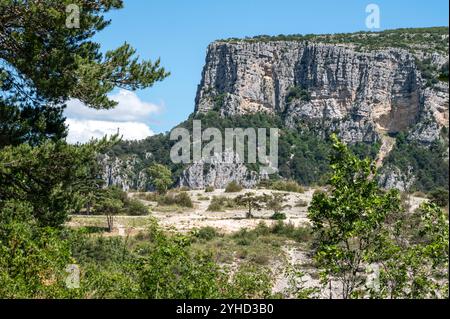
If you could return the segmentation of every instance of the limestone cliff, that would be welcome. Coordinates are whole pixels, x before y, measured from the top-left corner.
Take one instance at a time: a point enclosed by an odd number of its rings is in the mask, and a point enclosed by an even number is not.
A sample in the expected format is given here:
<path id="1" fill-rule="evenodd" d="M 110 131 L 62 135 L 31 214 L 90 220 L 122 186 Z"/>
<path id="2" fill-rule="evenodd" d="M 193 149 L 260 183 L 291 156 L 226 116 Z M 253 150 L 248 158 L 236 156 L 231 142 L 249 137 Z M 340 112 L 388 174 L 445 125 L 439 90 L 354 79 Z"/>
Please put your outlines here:
<path id="1" fill-rule="evenodd" d="M 347 143 L 363 142 L 368 143 L 379 142 L 383 145 L 391 143 L 389 138 L 400 132 L 406 133 L 410 142 L 418 142 L 425 147 L 442 138 L 443 128 L 448 128 L 449 123 L 448 46 L 448 31 L 429 29 L 415 30 L 397 30 L 375 34 L 364 33 L 340 36 L 286 37 L 281 38 L 263 37 L 242 40 L 234 39 L 215 42 L 208 46 L 206 61 L 196 98 L 195 112 L 202 113 L 214 110 L 225 116 L 261 112 L 273 113 L 282 117 L 286 125 L 292 128 L 303 127 L 323 137 L 334 131 Z M 396 167 L 385 167 L 379 182 L 386 187 L 395 187 L 403 190 L 408 188 L 414 179 L 415 171 L 402 172 Z M 389 154 L 379 154 L 381 160 Z"/>
<path id="2" fill-rule="evenodd" d="M 384 165 L 384 160 L 395 147 L 395 135 L 401 132 L 407 136 L 408 141 L 427 147 L 440 139 L 448 140 L 449 111 L 448 56 L 448 28 L 426 28 L 422 29 L 390 30 L 378 33 L 362 33 L 334 35 L 259 37 L 248 39 L 233 39 L 216 41 L 208 46 L 205 64 L 195 100 L 195 114 L 207 113 L 212 110 L 220 113 L 222 117 L 263 112 L 278 115 L 286 127 L 311 131 L 321 137 L 335 131 L 347 143 L 379 143 L 381 147 L 376 164 L 381 167 L 380 184 L 389 188 L 409 189 L 414 183 L 417 173 L 412 166 L 400 169 L 394 165 Z M 178 184 L 194 188 L 200 188 L 211 185 L 221 189 L 230 181 L 234 180 L 246 186 L 254 186 L 260 178 L 243 165 L 224 164 L 219 161 L 212 164 L 198 163 L 186 168 L 180 175 Z M 148 184 L 137 169 L 132 174 L 128 168 L 136 159 L 131 158 L 116 164 L 112 158 L 108 160 L 114 168 L 105 171 L 110 184 L 120 184 L 124 187 L 141 188 Z M 448 149 L 446 155 L 448 162 Z"/>
<path id="3" fill-rule="evenodd" d="M 258 112 L 266 112 L 282 114 L 287 124 L 291 126 L 300 121 L 318 126 L 319 130 L 329 129 L 340 132 L 341 138 L 347 142 L 374 142 L 384 133 L 393 133 L 410 130 L 414 132 L 414 139 L 427 143 L 439 137 L 440 128 L 448 125 L 448 82 L 439 82 L 430 87 L 417 64 L 417 56 L 405 49 L 391 48 L 372 51 L 356 51 L 351 45 L 319 43 L 300 41 L 249 42 L 245 41 L 231 42 L 218 41 L 209 46 L 201 83 L 197 92 L 195 112 L 206 112 L 213 109 L 219 110 L 224 116 Z M 448 57 L 438 53 L 433 53 L 429 57 L 437 70 L 448 61 Z"/>

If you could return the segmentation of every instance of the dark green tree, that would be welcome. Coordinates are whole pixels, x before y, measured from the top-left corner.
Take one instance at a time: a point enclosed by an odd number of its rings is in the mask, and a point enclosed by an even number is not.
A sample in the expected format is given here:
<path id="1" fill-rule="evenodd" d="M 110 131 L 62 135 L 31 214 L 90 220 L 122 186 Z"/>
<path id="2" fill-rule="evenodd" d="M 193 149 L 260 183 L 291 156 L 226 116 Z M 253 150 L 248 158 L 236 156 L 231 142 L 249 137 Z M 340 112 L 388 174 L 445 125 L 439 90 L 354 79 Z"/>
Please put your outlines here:
<path id="1" fill-rule="evenodd" d="M 132 90 L 146 88 L 165 78 L 168 74 L 160 65 L 159 61 L 141 61 L 131 46 L 126 43 L 116 49 L 101 53 L 99 44 L 91 40 L 94 35 L 109 25 L 110 21 L 105 19 L 104 14 L 114 9 L 120 9 L 123 5 L 122 0 L 26 0 L 20 1 L 0 0 L 0 147 L 11 144 L 16 145 L 26 141 L 35 144 L 50 137 L 61 138 L 66 134 L 62 114 L 64 103 L 70 99 L 78 99 L 88 106 L 96 109 L 113 108 L 117 103 L 108 98 L 107 94 L 117 87 Z M 66 24 L 72 12 L 65 12 L 69 5 L 79 8 L 79 27 L 72 28 Z"/>
<path id="2" fill-rule="evenodd" d="M 150 175 L 152 185 L 155 187 L 159 194 L 165 194 L 167 191 L 170 185 L 173 183 L 171 171 L 165 166 L 161 164 L 153 164 L 147 169 L 149 177 Z"/>

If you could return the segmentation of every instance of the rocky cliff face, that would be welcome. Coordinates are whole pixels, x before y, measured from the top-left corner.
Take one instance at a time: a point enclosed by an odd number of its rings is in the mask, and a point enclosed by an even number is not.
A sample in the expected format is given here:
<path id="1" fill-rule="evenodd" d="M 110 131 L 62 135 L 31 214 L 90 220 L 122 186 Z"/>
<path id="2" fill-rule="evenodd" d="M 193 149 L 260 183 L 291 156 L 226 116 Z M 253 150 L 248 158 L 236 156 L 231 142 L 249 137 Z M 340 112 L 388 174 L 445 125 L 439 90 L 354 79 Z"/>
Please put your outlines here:
<path id="1" fill-rule="evenodd" d="M 309 130 L 323 137 L 334 131 L 347 143 L 363 142 L 367 143 L 382 142 L 377 164 L 383 167 L 383 161 L 394 147 L 395 140 L 391 137 L 400 132 L 405 133 L 408 140 L 427 147 L 442 137 L 443 128 L 449 126 L 448 43 L 448 29 L 432 28 L 428 31 L 423 28 L 420 32 L 397 30 L 376 34 L 366 33 L 335 36 L 309 36 L 285 40 L 266 38 L 238 40 L 217 41 L 209 45 L 201 82 L 198 87 L 195 105 L 195 113 L 205 113 L 211 110 L 219 112 L 223 117 L 235 115 L 263 112 L 279 115 L 287 127 Z M 241 164 L 225 164 L 218 159 L 212 164 L 197 163 L 187 168 L 181 175 L 179 184 L 193 188 L 202 188 L 208 185 L 223 189 L 232 179 L 248 187 L 254 186 L 260 178 Z M 145 188 L 147 184 L 139 170 L 130 173 L 128 169 L 136 159 L 130 158 L 126 161 L 116 162 L 110 158 L 104 173 L 110 184 L 121 184 L 125 188 Z M 389 188 L 408 189 L 414 182 L 416 173 L 412 167 L 406 172 L 392 165 L 381 169 L 380 184 Z"/>
<path id="2" fill-rule="evenodd" d="M 448 67 L 448 54 L 425 49 L 389 48 L 365 50 L 350 44 L 325 43 L 304 41 L 218 41 L 209 45 L 201 83 L 198 88 L 195 111 L 199 113 L 217 110 L 224 116 L 260 112 L 274 113 L 281 116 L 289 127 L 307 127 L 322 136 L 335 131 L 346 143 L 367 142 L 383 142 L 388 136 L 400 132 L 406 133 L 410 141 L 416 141 L 425 146 L 429 145 L 441 137 L 442 128 L 449 126 L 449 91 L 448 80 L 438 81 L 439 71 Z M 405 191 L 414 181 L 414 171 L 403 172 L 395 167 L 384 169 L 379 182 L 386 187 L 395 187 Z"/>
<path id="3" fill-rule="evenodd" d="M 115 186 L 119 187 L 125 191 L 134 190 L 146 191 L 149 190 L 149 183 L 147 175 L 139 167 L 142 161 L 133 153 L 129 158 L 123 159 L 105 154 L 99 159 L 102 170 L 102 178 L 105 182 L 105 186 Z"/>
<path id="4" fill-rule="evenodd" d="M 233 162 L 234 154 L 230 152 L 224 152 L 221 157 L 217 154 L 211 159 L 210 163 L 205 163 L 201 161 L 190 166 L 183 172 L 179 182 L 179 186 L 186 186 L 193 189 L 203 189 L 208 186 L 213 186 L 214 188 L 221 189 L 225 188 L 230 182 L 235 181 L 239 182 L 244 188 L 252 188 L 260 181 L 261 177 L 259 174 L 253 171 L 249 171 L 244 164 Z"/>
<path id="5" fill-rule="evenodd" d="M 373 142 L 380 138 L 380 134 L 410 130 L 414 130 L 414 138 L 425 143 L 437 138 L 443 125 L 448 126 L 448 83 L 439 83 L 433 88 L 426 87 L 426 81 L 416 63 L 417 56 L 407 50 L 392 48 L 366 52 L 359 52 L 347 45 L 290 41 L 258 42 L 215 42 L 209 46 L 202 79 L 196 98 L 196 112 L 205 112 L 216 108 L 224 115 L 230 115 L 260 112 L 278 113 L 283 115 L 287 124 L 292 126 L 300 120 L 309 124 L 318 123 L 320 130 L 329 129 L 340 132 L 341 138 L 348 142 Z M 438 68 L 448 61 L 448 57 L 435 53 L 430 56 Z"/>

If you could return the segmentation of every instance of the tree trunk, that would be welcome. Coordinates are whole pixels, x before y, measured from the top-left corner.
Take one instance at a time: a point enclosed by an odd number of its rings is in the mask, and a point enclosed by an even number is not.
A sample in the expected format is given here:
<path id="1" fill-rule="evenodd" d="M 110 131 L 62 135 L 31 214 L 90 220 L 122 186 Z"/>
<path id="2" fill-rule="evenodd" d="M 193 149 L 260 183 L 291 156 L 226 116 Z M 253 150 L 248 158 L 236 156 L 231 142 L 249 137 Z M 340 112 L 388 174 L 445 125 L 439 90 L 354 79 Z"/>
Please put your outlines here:
<path id="1" fill-rule="evenodd" d="M 253 216 L 251 212 L 251 207 L 249 207 L 246 218 L 249 219 L 253 218 Z"/>
<path id="2" fill-rule="evenodd" d="M 111 232 L 113 231 L 114 217 L 111 215 L 107 215 L 106 218 L 107 216 L 108 231 Z"/>

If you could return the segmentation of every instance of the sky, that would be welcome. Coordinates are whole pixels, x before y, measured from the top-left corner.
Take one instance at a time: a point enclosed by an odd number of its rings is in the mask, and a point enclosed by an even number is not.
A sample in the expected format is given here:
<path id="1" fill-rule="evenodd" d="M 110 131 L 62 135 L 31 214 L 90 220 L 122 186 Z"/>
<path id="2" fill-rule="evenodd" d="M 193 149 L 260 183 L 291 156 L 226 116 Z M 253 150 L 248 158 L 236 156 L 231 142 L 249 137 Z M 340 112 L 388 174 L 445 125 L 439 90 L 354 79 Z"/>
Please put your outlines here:
<path id="1" fill-rule="evenodd" d="M 310 0 L 306 1 L 294 0 L 190 0 L 124 0 L 124 9 L 118 10 L 108 13 L 107 17 L 112 20 L 111 25 L 95 36 L 94 40 L 102 45 L 102 51 L 116 48 L 125 42 L 131 43 L 141 58 L 155 60 L 160 57 L 162 66 L 172 73 L 169 77 L 150 88 L 135 92 L 116 90 L 111 93 L 111 99 L 120 103 L 116 109 L 107 111 L 94 111 L 87 108 L 78 101 L 71 100 L 65 113 L 69 130 L 68 142 L 85 142 L 92 137 L 99 138 L 106 134 L 116 133 L 118 128 L 124 139 L 141 139 L 153 134 L 167 131 L 186 119 L 194 110 L 196 90 L 200 81 L 208 44 L 218 39 L 259 35 L 340 33 L 344 32 L 369 31 L 366 25 L 366 6 L 372 3 L 380 7 L 380 28 L 372 31 L 408 27 L 448 26 L 449 3 L 445 0 L 410 1 L 404 0 L 363 1 L 359 0 L 333 1 L 329 0 Z"/>

